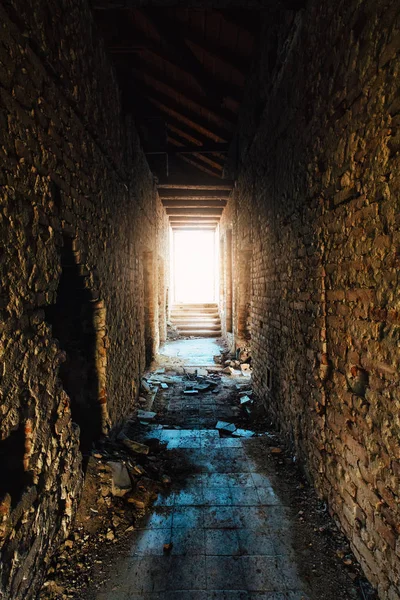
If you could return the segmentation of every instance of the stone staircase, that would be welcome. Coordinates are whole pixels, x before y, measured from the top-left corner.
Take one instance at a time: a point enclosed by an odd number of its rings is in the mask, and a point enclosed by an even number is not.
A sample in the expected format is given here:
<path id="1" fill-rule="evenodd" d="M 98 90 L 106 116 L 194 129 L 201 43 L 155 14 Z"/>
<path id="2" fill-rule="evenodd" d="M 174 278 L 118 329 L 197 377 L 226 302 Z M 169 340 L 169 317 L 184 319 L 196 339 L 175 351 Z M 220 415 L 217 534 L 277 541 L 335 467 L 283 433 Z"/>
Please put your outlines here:
<path id="1" fill-rule="evenodd" d="M 180 335 L 185 336 L 208 337 L 221 337 L 221 325 L 218 308 L 218 304 L 176 304 L 172 306 L 170 319 L 172 324 L 176 327 Z"/>

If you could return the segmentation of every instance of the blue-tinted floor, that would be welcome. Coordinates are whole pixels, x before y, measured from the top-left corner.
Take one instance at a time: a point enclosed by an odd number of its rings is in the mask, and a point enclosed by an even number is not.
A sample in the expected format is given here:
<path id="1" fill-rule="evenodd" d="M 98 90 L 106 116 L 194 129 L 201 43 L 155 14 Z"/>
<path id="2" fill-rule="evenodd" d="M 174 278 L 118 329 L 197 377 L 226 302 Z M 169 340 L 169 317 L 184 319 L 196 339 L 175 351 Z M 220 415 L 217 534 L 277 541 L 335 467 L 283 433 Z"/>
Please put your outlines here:
<path id="1" fill-rule="evenodd" d="M 268 476 L 259 472 L 246 450 L 249 441 L 236 438 L 220 438 L 216 430 L 161 430 L 158 437 L 180 454 L 192 471 L 185 479 L 184 486 L 180 483 L 158 499 L 150 516 L 145 519 L 134 533 L 130 551 L 116 567 L 114 575 L 105 590 L 98 594 L 97 600 L 159 600 L 163 599 L 214 600 L 298 600 L 307 598 L 296 568 L 296 561 L 290 542 L 290 521 L 285 506 L 275 493 Z M 163 545 L 173 543 L 169 553 L 165 553 Z M 253 449 L 258 440 L 251 440 Z"/>

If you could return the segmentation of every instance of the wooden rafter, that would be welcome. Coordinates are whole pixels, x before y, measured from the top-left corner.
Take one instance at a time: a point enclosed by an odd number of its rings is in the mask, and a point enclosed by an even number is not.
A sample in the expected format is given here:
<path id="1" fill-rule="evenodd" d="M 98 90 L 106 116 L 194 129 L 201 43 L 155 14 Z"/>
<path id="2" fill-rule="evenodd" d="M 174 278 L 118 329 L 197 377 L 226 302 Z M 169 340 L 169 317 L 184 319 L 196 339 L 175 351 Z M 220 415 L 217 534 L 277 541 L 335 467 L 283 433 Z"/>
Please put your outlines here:
<path id="1" fill-rule="evenodd" d="M 216 177 L 221 177 L 222 173 L 210 168 L 206 167 L 198 162 L 192 158 L 188 158 L 187 156 L 181 154 L 177 156 L 182 160 L 202 171 L 207 174 Z"/>
<path id="2" fill-rule="evenodd" d="M 168 136 L 167 141 L 173 145 L 178 146 L 178 150 L 177 154 L 184 155 L 190 154 L 193 156 L 215 168 L 222 171 L 223 169 L 223 164 L 219 163 L 216 159 L 214 159 L 212 153 L 211 157 L 204 154 L 209 154 L 211 153 L 203 153 L 195 151 L 194 152 L 188 151 L 190 152 L 185 152 L 186 149 L 181 143 L 170 136 Z"/>
<path id="3" fill-rule="evenodd" d="M 297 10 L 305 6 L 305 0 L 202 0 L 201 5 L 203 9 L 247 9 L 263 10 L 268 8 Z M 124 8 L 151 7 L 160 8 L 160 0 L 93 0 L 92 5 L 95 10 L 112 10 Z M 187 0 L 185 3 L 185 8 L 199 8 L 199 0 Z M 177 6 L 177 0 L 164 0 L 163 7 L 170 7 L 172 8 Z"/>
<path id="4" fill-rule="evenodd" d="M 228 191 L 230 192 L 233 188 L 233 182 L 227 180 L 223 182 L 215 182 L 207 184 L 188 184 L 184 182 L 159 182 L 157 185 L 158 190 L 184 190 L 185 192 L 190 191 L 197 191 L 201 192 L 206 191 Z"/>
<path id="5" fill-rule="evenodd" d="M 144 94 L 148 100 L 162 112 L 183 123 L 191 129 L 216 142 L 227 142 L 228 135 L 218 130 L 218 133 L 214 126 L 196 115 L 187 114 L 182 108 L 175 105 L 172 107 L 171 102 L 167 103 L 161 102 L 155 98 L 152 94 L 144 92 Z"/>
<path id="6" fill-rule="evenodd" d="M 177 200 L 163 200 L 162 203 L 164 207 L 175 208 L 194 208 L 198 207 L 209 208 L 224 208 L 226 205 L 226 201 L 222 200 L 209 200 L 201 201 L 197 200 L 193 201 Z"/>
<path id="7" fill-rule="evenodd" d="M 189 105 L 192 110 L 200 113 L 206 109 L 209 114 L 211 119 L 218 125 L 224 124 L 225 128 L 229 130 L 233 128 L 232 118 L 232 114 L 219 108 L 213 103 L 208 101 L 208 99 L 197 95 L 185 88 L 181 89 L 181 85 L 176 82 L 170 81 L 164 77 L 157 71 L 146 65 L 144 69 L 132 68 L 131 71 L 136 80 L 143 82 L 148 86 L 154 89 L 157 93 L 160 92 L 165 96 L 176 100 L 178 94 L 181 98 L 181 103 L 185 106 Z"/>
<path id="8" fill-rule="evenodd" d="M 203 216 L 192 218 L 194 217 L 188 216 L 170 216 L 169 219 L 170 222 L 178 224 L 179 223 L 204 222 L 202 223 L 217 223 L 219 222 L 221 217 L 220 216 L 216 217 L 211 217 Z"/>
<path id="9" fill-rule="evenodd" d="M 177 23 L 173 21 L 164 13 L 160 15 L 160 11 L 143 11 L 136 9 L 149 23 L 156 31 L 174 57 L 174 61 L 178 66 L 182 65 L 199 84 L 204 94 L 217 100 L 221 104 L 224 97 L 228 95 L 227 91 L 227 87 L 222 87 L 220 83 L 214 80 L 205 69 L 193 51 L 186 43 L 180 32 L 176 27 Z"/>
<path id="10" fill-rule="evenodd" d="M 221 216 L 224 208 L 165 208 L 167 215 L 180 216 L 207 216 L 205 215 L 212 216 Z"/>
<path id="11" fill-rule="evenodd" d="M 225 199 L 229 197 L 231 193 L 231 189 L 216 189 L 212 188 L 200 189 L 186 189 L 182 188 L 176 189 L 159 187 L 163 184 L 159 184 L 158 191 L 160 198 L 171 199 L 201 199 Z"/>
<path id="12" fill-rule="evenodd" d="M 209 55 L 221 61 L 231 68 L 238 72 L 240 76 L 244 77 L 249 64 L 242 56 L 232 52 L 209 38 L 204 38 L 199 32 L 184 21 L 179 20 L 183 27 L 182 34 L 186 41 L 194 44 Z"/>

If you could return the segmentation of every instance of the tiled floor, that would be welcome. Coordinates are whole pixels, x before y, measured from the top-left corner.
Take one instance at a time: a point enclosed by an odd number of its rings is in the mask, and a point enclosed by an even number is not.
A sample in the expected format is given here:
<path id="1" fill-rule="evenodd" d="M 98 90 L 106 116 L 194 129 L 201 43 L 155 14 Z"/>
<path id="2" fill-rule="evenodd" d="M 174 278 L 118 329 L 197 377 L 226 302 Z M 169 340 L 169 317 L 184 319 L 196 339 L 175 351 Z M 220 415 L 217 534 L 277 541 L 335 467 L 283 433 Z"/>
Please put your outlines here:
<path id="1" fill-rule="evenodd" d="M 151 512 L 133 534 L 130 552 L 117 564 L 106 588 L 97 595 L 96 600 L 307 600 L 304 586 L 299 578 L 290 541 L 290 520 L 285 506 L 275 493 L 268 476 L 259 471 L 247 452 L 248 440 L 232 437 L 221 437 L 216 429 L 204 428 L 203 411 L 212 410 L 211 420 L 218 418 L 231 409 L 221 386 L 221 394 L 209 392 L 198 397 L 182 397 L 182 390 L 169 400 L 167 416 L 179 410 L 182 425 L 190 423 L 190 429 L 153 429 L 148 435 L 164 441 L 185 464 L 189 474 L 183 482 L 176 483 L 169 492 L 159 496 Z M 177 343 L 173 350 L 184 354 L 186 343 L 199 357 L 202 351 L 207 365 L 218 348 L 213 341 L 204 340 L 207 344 L 198 349 L 198 340 Z M 172 544 L 170 552 L 164 552 L 164 544 Z"/>
<path id="2" fill-rule="evenodd" d="M 172 448 L 179 448 L 193 468 L 193 474 L 188 477 L 183 488 L 173 487 L 169 493 L 159 497 L 151 515 L 143 521 L 133 535 L 131 552 L 119 566 L 106 591 L 98 595 L 98 600 L 170 599 L 175 598 L 201 600 L 219 599 L 298 600 L 307 598 L 297 573 L 295 560 L 290 545 L 290 523 L 285 508 L 275 494 L 268 477 L 257 472 L 240 439 L 236 440 L 238 448 L 226 447 L 215 431 L 162 430 L 160 436 Z M 172 542 L 172 550 L 167 554 L 163 551 L 164 545 Z"/>

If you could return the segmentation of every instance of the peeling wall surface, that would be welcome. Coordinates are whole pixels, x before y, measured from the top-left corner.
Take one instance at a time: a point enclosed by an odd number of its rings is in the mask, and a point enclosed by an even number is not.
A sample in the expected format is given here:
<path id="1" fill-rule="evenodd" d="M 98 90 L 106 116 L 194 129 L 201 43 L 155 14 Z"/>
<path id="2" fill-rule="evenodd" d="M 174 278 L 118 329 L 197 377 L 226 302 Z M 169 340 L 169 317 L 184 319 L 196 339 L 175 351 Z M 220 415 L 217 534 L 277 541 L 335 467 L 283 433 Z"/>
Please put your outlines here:
<path id="1" fill-rule="evenodd" d="M 116 78 L 95 29 L 88 6 L 77 0 L 14 0 L 0 5 L 0 228 L 1 232 L 0 353 L 0 470 L 1 491 L 0 518 L 1 577 L 0 596 L 5 599 L 33 598 L 51 551 L 65 535 L 75 510 L 82 483 L 82 450 L 113 427 L 132 409 L 137 395 L 139 376 L 145 366 L 145 302 L 154 307 L 149 317 L 154 336 L 150 354 L 157 349 L 159 325 L 165 334 L 165 310 L 158 299 L 166 297 L 166 279 L 155 274 L 145 299 L 143 253 L 153 254 L 155 265 L 167 256 L 167 222 L 132 121 L 122 114 Z"/>
<path id="2" fill-rule="evenodd" d="M 258 56 L 248 85 L 237 137 L 239 164 L 232 160 L 231 169 L 238 180 L 231 209 L 244 216 L 234 229 L 236 280 L 240 280 L 240 247 L 246 237 L 251 243 L 251 337 L 255 392 L 292 446 L 346 534 L 370 581 L 376 586 L 382 599 L 400 599 L 400 450 L 399 341 L 400 337 L 399 270 L 400 109 L 399 72 L 400 9 L 396 1 L 367 0 L 326 3 L 311 1 L 300 13 L 281 13 L 265 19 Z"/>

